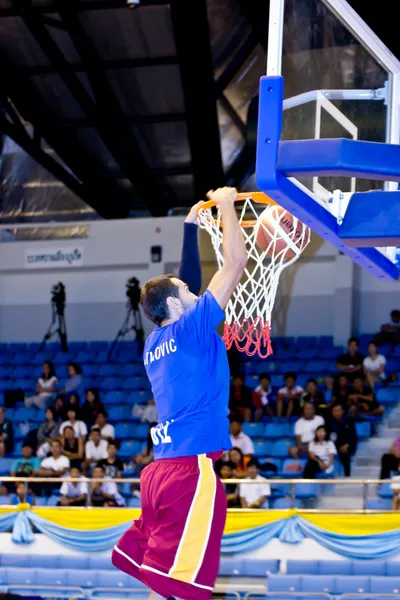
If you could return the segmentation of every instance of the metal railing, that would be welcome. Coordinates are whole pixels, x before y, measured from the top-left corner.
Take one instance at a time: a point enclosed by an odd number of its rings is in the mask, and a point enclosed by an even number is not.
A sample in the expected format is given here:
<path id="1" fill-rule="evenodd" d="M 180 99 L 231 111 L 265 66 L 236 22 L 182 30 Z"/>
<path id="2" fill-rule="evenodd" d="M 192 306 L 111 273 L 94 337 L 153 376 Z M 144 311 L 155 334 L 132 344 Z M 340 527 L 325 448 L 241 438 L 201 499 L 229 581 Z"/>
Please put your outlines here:
<path id="1" fill-rule="evenodd" d="M 369 486 L 377 486 L 382 484 L 386 484 L 391 480 L 369 479 L 331 478 L 324 479 L 276 478 L 265 478 L 262 483 L 269 483 L 273 489 L 274 486 L 291 486 L 290 495 L 291 503 L 289 508 L 295 508 L 296 494 L 298 486 L 309 484 L 315 484 L 319 486 L 346 485 L 362 486 L 362 491 L 363 509 L 301 509 L 308 512 L 331 513 L 342 513 L 389 512 L 380 510 L 370 510 L 366 508 L 368 498 Z M 97 479 L 84 477 L 79 478 L 63 477 L 0 477 L 1 483 L 24 483 L 25 487 L 25 502 L 26 500 L 30 483 L 52 483 L 60 485 L 64 482 L 68 482 L 87 483 L 90 490 L 90 484 L 102 482 L 106 481 L 121 484 L 131 483 L 140 485 L 140 479 L 136 477 L 134 478 Z M 242 479 L 231 479 L 221 480 L 224 485 L 231 484 L 259 484 L 260 480 Z M 264 510 L 262 509 L 239 509 L 245 511 Z M 87 498 L 87 506 L 90 507 L 90 493 Z M 86 507 L 64 507 L 63 508 L 83 509 Z"/>

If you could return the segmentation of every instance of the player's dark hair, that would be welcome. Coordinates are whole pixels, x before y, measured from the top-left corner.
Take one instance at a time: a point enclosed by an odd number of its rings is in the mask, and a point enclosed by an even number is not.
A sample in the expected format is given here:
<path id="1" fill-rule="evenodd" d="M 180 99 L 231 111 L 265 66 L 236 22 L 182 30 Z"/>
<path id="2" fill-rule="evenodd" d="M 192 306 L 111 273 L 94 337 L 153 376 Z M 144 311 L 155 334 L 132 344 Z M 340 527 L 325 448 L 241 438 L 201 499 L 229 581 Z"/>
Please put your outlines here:
<path id="1" fill-rule="evenodd" d="M 172 274 L 168 274 L 155 277 L 147 281 L 142 287 L 140 297 L 140 303 L 146 316 L 154 323 L 158 326 L 160 326 L 162 322 L 170 316 L 167 301 L 167 297 L 172 297 L 179 298 L 179 288 L 171 281 L 175 276 Z"/>

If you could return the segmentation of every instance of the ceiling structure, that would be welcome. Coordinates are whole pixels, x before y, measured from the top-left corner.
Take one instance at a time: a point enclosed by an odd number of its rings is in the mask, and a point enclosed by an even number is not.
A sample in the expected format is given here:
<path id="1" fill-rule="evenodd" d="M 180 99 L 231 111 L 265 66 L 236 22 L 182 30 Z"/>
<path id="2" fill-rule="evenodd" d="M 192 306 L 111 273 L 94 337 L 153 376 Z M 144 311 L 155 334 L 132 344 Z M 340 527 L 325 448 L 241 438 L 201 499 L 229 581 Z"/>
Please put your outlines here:
<path id="1" fill-rule="evenodd" d="M 141 0 L 137 5 L 121 0 L 0 0 L 0 130 L 18 146 L 3 155 L 3 215 L 24 205 L 24 214 L 63 212 L 62 207 L 72 206 L 82 214 L 88 206 L 104 218 L 123 218 L 139 212 L 160 216 L 177 207 L 190 205 L 209 190 L 226 182 L 239 185 L 254 167 L 254 155 L 250 156 L 245 147 L 247 104 L 257 91 L 259 78 L 265 71 L 268 13 L 268 3 L 236 0 Z M 45 187 L 49 198 L 55 196 L 54 205 L 41 206 Z M 24 169 L 16 159 L 21 148 L 26 152 Z M 31 185 L 38 168 L 42 185 Z"/>

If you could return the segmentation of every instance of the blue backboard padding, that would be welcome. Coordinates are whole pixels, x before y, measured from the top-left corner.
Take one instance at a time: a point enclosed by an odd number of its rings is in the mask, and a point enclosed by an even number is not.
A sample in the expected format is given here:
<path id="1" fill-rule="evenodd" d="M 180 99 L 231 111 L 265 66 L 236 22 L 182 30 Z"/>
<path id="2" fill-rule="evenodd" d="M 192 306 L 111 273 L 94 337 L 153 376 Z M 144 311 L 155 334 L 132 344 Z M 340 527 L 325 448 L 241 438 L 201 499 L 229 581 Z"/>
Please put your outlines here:
<path id="1" fill-rule="evenodd" d="M 353 194 L 351 198 L 342 223 L 339 229 L 339 236 L 346 244 L 354 246 L 400 246 L 400 191 L 387 192 L 380 190 L 367 192 Z"/>
<path id="2" fill-rule="evenodd" d="M 291 141 L 281 141 L 279 145 L 278 164 L 277 169 L 285 175 L 294 177 L 305 176 L 344 176 L 380 180 L 400 181 L 400 145 L 336 138 L 334 139 L 318 139 Z"/>
<path id="3" fill-rule="evenodd" d="M 317 233 L 370 272 L 374 276 L 382 280 L 396 280 L 399 276 L 399 268 L 375 248 L 355 248 L 347 246 L 339 236 L 339 226 L 335 217 L 303 190 L 299 188 L 277 169 L 280 139 L 282 128 L 282 111 L 284 81 L 282 77 L 262 77 L 260 81 L 259 110 L 256 167 L 257 182 L 259 189 L 265 193 Z"/>

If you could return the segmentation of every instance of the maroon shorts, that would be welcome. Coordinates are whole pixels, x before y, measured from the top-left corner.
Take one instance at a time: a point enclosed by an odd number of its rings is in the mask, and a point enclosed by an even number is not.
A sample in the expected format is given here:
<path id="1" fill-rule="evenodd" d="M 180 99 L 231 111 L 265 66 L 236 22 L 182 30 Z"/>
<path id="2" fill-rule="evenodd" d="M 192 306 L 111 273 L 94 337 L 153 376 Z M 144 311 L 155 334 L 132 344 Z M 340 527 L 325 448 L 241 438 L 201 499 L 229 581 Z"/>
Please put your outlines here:
<path id="1" fill-rule="evenodd" d="M 164 597 L 174 596 L 184 600 L 210 600 L 219 567 L 221 540 L 225 524 L 227 503 L 223 485 L 215 474 L 212 459 L 218 458 L 220 453 L 212 454 L 159 460 L 146 467 L 141 476 L 141 498 L 142 514 L 119 540 L 112 553 L 112 562 L 119 569 L 133 576 Z"/>

